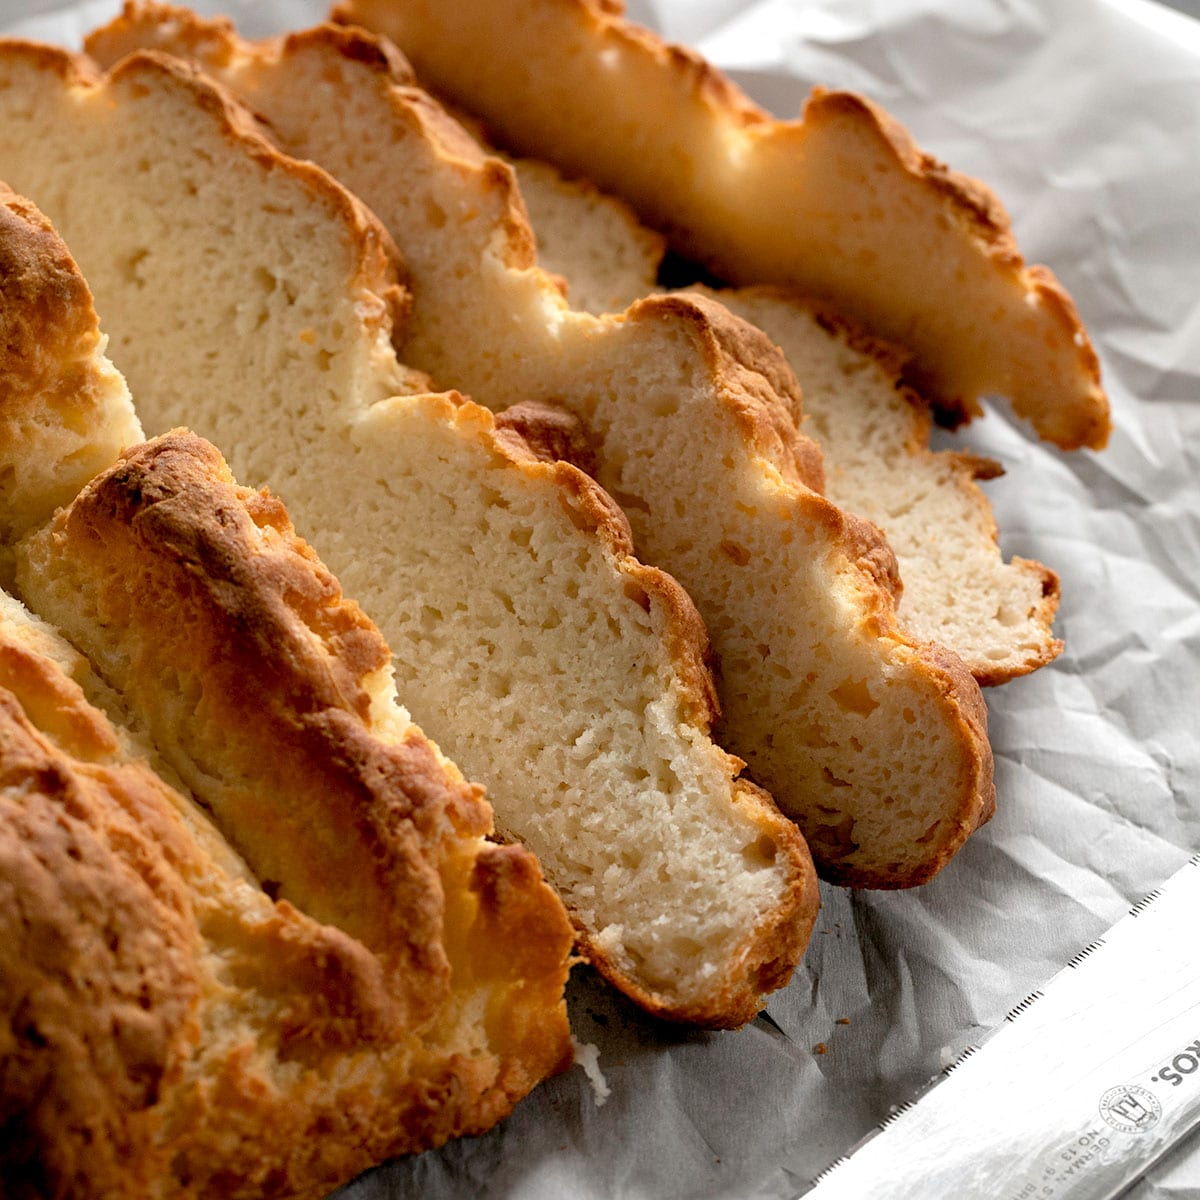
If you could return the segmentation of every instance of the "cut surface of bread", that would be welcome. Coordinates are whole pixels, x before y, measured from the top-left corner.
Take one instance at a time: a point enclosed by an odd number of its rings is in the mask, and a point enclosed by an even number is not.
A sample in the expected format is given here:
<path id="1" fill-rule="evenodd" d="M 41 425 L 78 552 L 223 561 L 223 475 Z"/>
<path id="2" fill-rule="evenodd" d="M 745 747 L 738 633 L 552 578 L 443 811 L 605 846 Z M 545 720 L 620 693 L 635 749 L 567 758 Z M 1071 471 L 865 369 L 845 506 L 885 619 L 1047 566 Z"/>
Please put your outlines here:
<path id="1" fill-rule="evenodd" d="M 455 394 L 392 394 L 420 379 L 399 365 L 389 342 L 392 316 L 401 306 L 386 233 L 353 198 L 316 167 L 288 159 L 268 144 L 232 98 L 179 63 L 152 54 L 129 59 L 104 80 L 68 54 L 20 43 L 0 46 L 0 168 L 49 213 L 86 274 L 146 427 L 157 432 L 185 422 L 220 445 L 239 479 L 272 485 L 344 585 L 378 623 L 392 648 L 404 699 L 421 725 L 469 775 L 487 785 L 500 830 L 533 848 L 569 907 L 590 960 L 652 1012 L 707 1025 L 740 1025 L 788 978 L 809 936 L 817 902 L 812 866 L 801 837 L 708 735 L 713 706 L 703 629 L 687 596 L 672 579 L 632 558 L 627 526 L 609 496 L 573 466 L 538 461 L 521 435 Z"/>
<path id="2" fill-rule="evenodd" d="M 943 645 L 959 656 L 978 681 L 991 686 L 1030 672 L 1055 658 L 1063 646 L 1051 631 L 1059 596 L 1058 577 L 1042 564 L 1025 558 L 1002 559 L 990 506 L 975 480 L 999 473 L 999 464 L 955 451 L 934 452 L 929 448 L 930 414 L 918 397 L 901 384 L 903 356 L 898 350 L 868 337 L 852 324 L 783 289 L 753 288 L 712 293 L 734 312 L 757 325 L 778 344 L 805 387 L 802 428 L 822 446 L 827 495 L 841 507 L 880 526 L 896 555 L 904 588 L 897 612 L 902 625 L 916 637 Z"/>
<path id="3" fill-rule="evenodd" d="M 8 599 L 0 608 L 0 721 L 3 970 L 4 1175 L 28 1186 L 13 1195 L 319 1197 L 374 1163 L 490 1127 L 541 1079 L 572 1061 L 563 994 L 573 933 L 566 914 L 527 849 L 488 842 L 489 806 L 397 706 L 382 638 L 294 533 L 278 500 L 235 486 L 216 450 L 195 436 L 178 432 L 134 448 L 18 548 L 20 586 L 29 601 L 58 620 L 206 810 L 156 776 L 129 737 L 84 698 L 88 664 Z"/>
<path id="4" fill-rule="evenodd" d="M 470 0 L 451 5 L 434 0 L 342 0 L 334 16 L 393 37 L 426 85 L 483 119 L 498 141 L 515 153 L 549 161 L 629 201 L 648 224 L 667 233 L 676 249 L 731 284 L 783 283 L 834 305 L 875 333 L 913 349 L 920 384 L 942 408 L 963 418 L 978 414 L 981 394 L 1002 393 L 1043 437 L 1065 448 L 1103 446 L 1110 426 L 1097 360 L 1071 299 L 1047 268 L 1024 265 L 1000 201 L 984 185 L 950 170 L 918 148 L 906 130 L 878 106 L 852 93 L 815 89 L 798 121 L 775 121 L 702 58 L 626 21 L 619 0 Z"/>
<path id="5" fill-rule="evenodd" d="M 44 216 L 29 202 L 0 182 L 0 585 L 12 582 L 11 548 L 22 535 L 46 521 L 57 506 L 70 500 L 88 479 L 112 462 L 121 449 L 141 440 L 142 434 L 123 380 L 103 354 L 104 344 L 86 283 Z"/>
<path id="6" fill-rule="evenodd" d="M 768 339 L 707 298 L 648 297 L 617 319 L 570 311 L 553 281 L 536 268 L 534 242 L 508 166 L 483 152 L 429 97 L 405 84 L 405 66 L 386 43 L 354 31 L 320 28 L 256 46 L 242 43 L 226 22 L 201 22 L 181 11 L 139 5 L 87 43 L 106 62 L 139 43 L 188 54 L 244 95 L 289 151 L 328 166 L 377 212 L 399 240 L 411 276 L 413 304 L 404 357 L 497 410 L 528 399 L 556 401 L 582 419 L 593 442 L 596 477 L 627 511 L 639 552 L 680 579 L 698 603 L 721 661 L 722 737 L 802 828 L 825 876 L 865 887 L 921 883 L 941 867 L 991 809 L 993 795 L 984 710 L 976 685 L 952 656 L 921 646 L 899 630 L 893 617 L 891 555 L 877 533 L 810 490 L 821 481 L 819 455 L 795 432 L 795 380 Z"/>
<path id="7" fill-rule="evenodd" d="M 587 181 L 567 179 L 551 165 L 529 158 L 512 162 L 536 239 L 538 264 L 550 274 L 565 278 L 568 301 L 573 309 L 598 315 L 619 312 L 656 290 L 658 267 L 665 250 L 665 239 L 637 221 L 628 207 L 605 195 Z M 560 272 L 555 264 L 560 261 L 571 262 L 571 273 Z"/>

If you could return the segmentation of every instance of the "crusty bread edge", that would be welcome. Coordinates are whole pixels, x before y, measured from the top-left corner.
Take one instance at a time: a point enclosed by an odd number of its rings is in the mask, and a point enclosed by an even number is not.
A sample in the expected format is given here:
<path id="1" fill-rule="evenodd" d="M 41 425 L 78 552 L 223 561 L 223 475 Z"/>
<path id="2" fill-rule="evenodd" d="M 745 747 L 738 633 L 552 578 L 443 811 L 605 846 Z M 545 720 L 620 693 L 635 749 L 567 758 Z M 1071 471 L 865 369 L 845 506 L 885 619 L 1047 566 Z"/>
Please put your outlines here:
<path id="1" fill-rule="evenodd" d="M 634 558 L 631 530 L 624 512 L 601 486 L 572 463 L 539 457 L 538 410 L 525 409 L 520 424 L 511 423 L 460 397 L 460 419 L 469 416 L 486 432 L 497 452 L 532 477 L 545 480 L 558 491 L 562 505 L 578 528 L 599 538 L 626 583 L 626 594 L 648 611 L 660 609 L 667 645 L 680 681 L 685 716 L 701 734 L 709 735 L 720 711 L 710 666 L 711 651 L 705 627 L 690 597 L 673 577 Z M 768 794 L 746 779 L 733 780 L 733 803 L 748 821 L 774 843 L 788 864 L 784 894 L 759 920 L 729 964 L 717 991 L 702 1002 L 682 1005 L 652 993 L 636 981 L 579 928 L 581 948 L 590 962 L 649 1012 L 664 1019 L 714 1028 L 738 1028 L 761 1010 L 765 994 L 786 984 L 809 939 L 819 903 L 812 858 L 796 826 L 779 812 Z M 547 437 L 556 449 L 562 435 L 550 416 L 552 431 Z M 744 764 L 727 754 L 733 772 Z"/>
<path id="2" fill-rule="evenodd" d="M 916 667 L 934 684 L 944 713 L 965 753 L 948 830 L 936 852 L 911 874 L 899 879 L 852 867 L 821 867 L 821 878 L 849 887 L 893 888 L 914 886 L 928 881 L 952 858 L 970 833 L 993 816 L 995 805 L 992 752 L 988 741 L 986 705 L 976 681 L 961 660 L 944 647 L 911 639 L 897 621 L 895 605 L 901 586 L 893 553 L 876 525 L 839 508 L 804 481 L 820 460 L 820 451 L 810 439 L 798 432 L 785 396 L 799 400 L 786 360 L 766 335 L 704 294 L 674 293 L 638 301 L 627 314 L 687 320 L 705 354 L 719 393 L 738 419 L 750 447 L 761 446 L 765 440 L 782 439 L 798 465 L 796 478 L 782 480 L 781 496 L 798 519 L 802 514 L 827 531 L 831 545 L 842 544 L 845 570 L 855 576 L 864 618 L 874 623 L 876 638 L 888 647 L 893 660 Z M 771 384 L 767 387 L 745 387 L 756 371 Z"/>
<path id="3" fill-rule="evenodd" d="M 872 359 L 892 382 L 899 396 L 912 408 L 914 425 L 907 442 L 910 453 L 931 456 L 949 465 L 959 487 L 998 547 L 999 534 L 989 502 L 976 481 L 996 478 L 1003 473 L 1003 467 L 992 459 L 956 450 L 931 451 L 928 442 L 932 422 L 930 412 L 932 402 L 909 377 L 911 354 L 905 348 L 872 334 L 855 321 L 818 300 L 802 296 L 793 289 L 769 284 L 737 288 L 739 295 L 779 300 L 809 313 L 820 326 L 857 353 Z M 983 661 L 969 665 L 974 678 L 982 687 L 997 686 L 1030 673 L 1050 663 L 1062 653 L 1063 641 L 1049 635 L 1061 598 L 1061 583 L 1055 571 L 1035 560 L 1014 556 L 1010 561 L 1013 566 L 1036 579 L 1043 595 L 1032 619 L 1045 630 L 1047 635 L 1036 652 L 1028 652 L 1020 661 L 1001 668 Z M 710 294 L 719 301 L 721 294 L 719 288 Z"/>

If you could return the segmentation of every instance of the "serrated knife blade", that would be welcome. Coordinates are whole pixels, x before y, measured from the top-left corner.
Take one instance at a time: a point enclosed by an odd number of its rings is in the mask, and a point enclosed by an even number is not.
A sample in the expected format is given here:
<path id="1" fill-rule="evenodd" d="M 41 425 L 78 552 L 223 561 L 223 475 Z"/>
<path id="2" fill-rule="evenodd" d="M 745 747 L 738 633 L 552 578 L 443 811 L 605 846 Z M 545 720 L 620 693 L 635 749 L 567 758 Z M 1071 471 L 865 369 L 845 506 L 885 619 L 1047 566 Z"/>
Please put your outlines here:
<path id="1" fill-rule="evenodd" d="M 1121 1193 L 1200 1121 L 1200 855 L 1194 857 L 1101 937 L 1075 955 L 1058 974 L 1011 1009 L 1003 1023 L 977 1045 L 968 1047 L 915 1099 L 897 1109 L 852 1152 L 826 1169 L 803 1195 L 808 1200 L 918 1200 L 949 1196 L 962 1200 L 1106 1200 Z"/>

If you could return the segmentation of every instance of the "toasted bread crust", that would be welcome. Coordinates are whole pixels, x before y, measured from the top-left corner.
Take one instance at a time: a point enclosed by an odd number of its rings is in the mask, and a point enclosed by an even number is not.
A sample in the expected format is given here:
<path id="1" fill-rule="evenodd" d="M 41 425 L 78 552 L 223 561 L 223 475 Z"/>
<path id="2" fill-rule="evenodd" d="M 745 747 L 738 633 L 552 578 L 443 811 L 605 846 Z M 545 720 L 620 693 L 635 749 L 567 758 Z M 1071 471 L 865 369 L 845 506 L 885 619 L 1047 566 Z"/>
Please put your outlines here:
<path id="1" fill-rule="evenodd" d="M 294 533 L 282 504 L 268 496 L 235 487 L 215 447 L 181 430 L 135 448 L 89 486 L 54 522 L 51 534 L 78 563 L 94 559 L 99 578 L 94 601 L 99 620 L 131 627 L 139 677 L 126 683 L 129 694 L 160 698 L 165 721 L 150 726 L 162 744 L 179 737 L 166 723 L 178 719 L 176 705 L 158 682 L 168 664 L 207 684 L 221 704 L 202 703 L 194 718 L 251 771 L 259 737 L 240 747 L 238 729 L 251 722 L 270 729 L 288 759 L 282 774 L 297 790 L 305 779 L 314 790 L 293 816 L 264 809 L 250 792 L 239 796 L 248 813 L 256 811 L 264 829 L 230 827 L 230 837 L 262 878 L 272 879 L 301 908 L 352 933 L 388 964 L 397 1024 L 422 1020 L 447 998 L 449 968 L 442 945 L 440 888 L 434 863 L 446 813 L 462 832 L 480 836 L 490 825 L 479 788 L 451 787 L 424 739 L 385 748 L 364 729 L 371 701 L 362 681 L 389 661 L 381 635 Z M 326 822 L 325 852 L 340 869 L 320 864 L 315 874 L 297 869 L 317 853 L 312 822 Z M 172 597 L 170 610 L 134 615 L 137 595 Z M 340 876 L 343 895 L 321 895 L 319 883 Z"/>
<path id="2" fill-rule="evenodd" d="M 6 1132 L 0 1158 L 6 1180 L 24 1179 L 25 1195 L 60 1194 L 86 1182 L 98 1195 L 115 1194 L 118 1178 L 129 1188 L 149 1185 L 145 1147 L 159 1131 L 156 1097 L 177 1082 L 180 1062 L 197 1038 L 193 1018 L 200 985 L 193 964 L 197 941 L 188 891 L 164 861 L 180 840 L 161 810 L 160 790 L 148 772 L 106 764 L 117 744 L 110 728 L 31 654 L 3 639 L 0 693 L 0 933 L 0 1014 L 5 1086 L 0 1107 Z M 61 750 L 35 727 L 17 696 L 36 707 L 70 705 L 77 728 Z"/>
<path id="3" fill-rule="evenodd" d="M 94 472 L 109 464 L 119 449 L 142 436 L 121 379 L 101 355 L 103 344 L 89 288 L 44 214 L 0 182 L 0 584 L 11 578 L 11 546 L 24 534 L 47 519 L 58 504 L 65 503 Z"/>
<path id="4" fill-rule="evenodd" d="M 15 399 L 24 400 L 53 380 L 56 388 L 56 401 L 61 404 L 70 394 L 69 384 L 59 379 L 59 363 L 92 354 L 101 340 L 90 291 L 66 249 L 43 214 L 31 203 L 0 182 L 0 342 L 6 350 L 0 364 L 0 389 L 6 401 L 0 416 L 10 420 Z"/>

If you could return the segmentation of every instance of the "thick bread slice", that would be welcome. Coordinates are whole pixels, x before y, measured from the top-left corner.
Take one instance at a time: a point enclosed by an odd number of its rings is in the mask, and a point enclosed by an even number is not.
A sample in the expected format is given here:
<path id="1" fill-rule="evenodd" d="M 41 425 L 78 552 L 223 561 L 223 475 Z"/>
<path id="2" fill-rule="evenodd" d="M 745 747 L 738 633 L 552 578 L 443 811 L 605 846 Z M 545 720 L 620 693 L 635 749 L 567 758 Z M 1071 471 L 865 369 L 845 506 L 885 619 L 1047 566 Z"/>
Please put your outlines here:
<path id="1" fill-rule="evenodd" d="M 0 606 L 0 1060 L 0 1162 L 17 1195 L 192 1197 L 320 1196 L 376 1162 L 492 1126 L 540 1079 L 571 1062 L 563 990 L 573 934 L 565 913 L 526 849 L 489 843 L 489 807 L 395 705 L 383 640 L 294 534 L 277 500 L 234 486 L 213 447 L 182 433 L 134 449 L 20 548 L 24 593 L 69 622 L 105 677 L 209 808 L 207 814 L 151 772 L 134 742 L 84 699 L 88 665 L 7 597 Z"/>
<path id="2" fill-rule="evenodd" d="M 898 619 L 913 636 L 945 646 L 961 658 L 979 683 L 992 686 L 1028 673 L 1054 659 L 1063 647 L 1051 630 L 1059 598 L 1058 576 L 1038 561 L 1017 557 L 1006 562 L 1001 556 L 996 525 L 989 504 L 975 481 L 1001 473 L 1000 464 L 956 451 L 933 452 L 929 447 L 931 416 L 921 397 L 903 384 L 904 352 L 870 337 L 850 322 L 781 288 L 747 288 L 711 293 L 737 314 L 754 323 L 778 344 L 805 387 L 801 428 L 822 446 L 827 496 L 841 507 L 880 526 L 896 555 L 904 590 L 898 608 Z"/>
<path id="3" fill-rule="evenodd" d="M 732 284 L 780 283 L 829 302 L 873 331 L 914 349 L 921 384 L 940 405 L 964 419 L 978 413 L 981 394 L 1003 393 L 1043 437 L 1065 448 L 1104 445 L 1110 424 L 1097 359 L 1070 298 L 1047 268 L 1024 265 L 1000 202 L 989 189 L 923 154 L 906 131 L 881 108 L 854 94 L 815 89 L 799 121 L 775 121 L 702 58 L 624 20 L 621 0 L 341 0 L 334 16 L 392 36 L 426 84 L 484 120 L 509 150 L 552 162 L 628 200 L 649 224 L 668 233 L 676 248 Z"/>
<path id="4" fill-rule="evenodd" d="M 88 276 L 147 428 L 157 431 L 185 421 L 220 443 L 239 477 L 275 487 L 341 579 L 377 620 L 394 651 L 406 701 L 424 727 L 470 775 L 488 784 L 500 827 L 535 848 L 582 930 L 582 946 L 601 969 L 646 1007 L 665 1016 L 714 1025 L 741 1024 L 787 979 L 809 935 L 817 901 L 811 862 L 800 836 L 707 734 L 713 711 L 703 632 L 690 601 L 673 580 L 631 558 L 627 527 L 611 499 L 574 467 L 537 461 L 516 431 L 496 429 L 492 414 L 453 395 L 388 396 L 404 375 L 388 342 L 396 276 L 388 269 L 386 233 L 353 198 L 315 167 L 290 160 L 270 146 L 232 99 L 182 65 L 153 55 L 131 58 L 102 81 L 69 54 L 10 42 L 0 52 L 0 167 L 47 210 Z"/>
<path id="5" fill-rule="evenodd" d="M 597 478 L 627 510 L 639 551 L 680 578 L 698 602 L 720 656 L 723 736 L 803 829 L 827 878 L 863 886 L 905 886 L 929 879 L 991 810 L 993 795 L 984 708 L 975 684 L 951 656 L 914 643 L 893 621 L 891 555 L 877 533 L 809 490 L 820 481 L 820 459 L 794 429 L 795 380 L 766 338 L 708 299 L 681 296 L 645 298 L 618 320 L 569 311 L 553 281 L 536 268 L 533 240 L 509 167 L 488 156 L 424 94 L 405 85 L 405 68 L 387 43 L 354 31 L 320 28 L 256 46 L 240 42 L 227 22 L 202 22 L 182 11 L 138 5 L 88 44 L 108 60 L 139 39 L 188 54 L 244 94 L 290 151 L 329 166 L 379 213 L 401 241 L 415 296 L 405 354 L 413 364 L 466 387 L 497 410 L 529 397 L 559 400 L 584 420 L 595 442 Z"/>
<path id="6" fill-rule="evenodd" d="M 11 546 L 25 533 L 46 521 L 58 505 L 68 502 L 97 471 L 111 464 L 120 450 L 141 440 L 142 434 L 123 380 L 103 354 L 104 344 L 86 284 L 43 214 L 0 182 L 0 586 L 12 582 Z"/>

